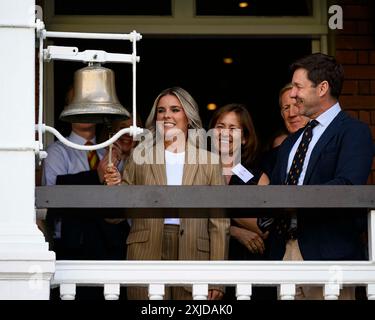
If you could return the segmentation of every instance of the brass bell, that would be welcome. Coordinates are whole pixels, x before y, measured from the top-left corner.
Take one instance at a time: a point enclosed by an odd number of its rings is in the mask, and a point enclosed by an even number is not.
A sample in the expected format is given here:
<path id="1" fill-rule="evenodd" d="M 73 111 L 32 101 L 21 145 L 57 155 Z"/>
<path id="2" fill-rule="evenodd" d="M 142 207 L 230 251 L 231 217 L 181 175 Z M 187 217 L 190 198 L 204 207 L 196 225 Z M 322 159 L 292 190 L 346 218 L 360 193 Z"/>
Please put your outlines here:
<path id="1" fill-rule="evenodd" d="M 87 67 L 77 70 L 74 75 L 74 94 L 71 103 L 65 107 L 60 116 L 61 120 L 69 122 L 82 123 L 108 123 L 117 120 L 125 119 L 130 117 L 129 113 L 120 103 L 117 97 L 115 87 L 114 72 L 110 69 L 100 66 L 100 64 L 90 64 Z"/>

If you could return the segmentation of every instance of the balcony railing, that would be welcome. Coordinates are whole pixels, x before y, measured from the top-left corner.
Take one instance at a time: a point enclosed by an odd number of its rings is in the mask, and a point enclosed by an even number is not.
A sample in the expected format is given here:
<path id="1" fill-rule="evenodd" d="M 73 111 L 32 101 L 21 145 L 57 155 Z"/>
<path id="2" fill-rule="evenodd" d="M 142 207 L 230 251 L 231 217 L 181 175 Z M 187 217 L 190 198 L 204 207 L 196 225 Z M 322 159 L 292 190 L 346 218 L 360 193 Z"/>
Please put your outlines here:
<path id="1" fill-rule="evenodd" d="M 283 261 L 148 261 L 57 261 L 56 270 L 51 286 L 60 286 L 60 295 L 62 300 L 74 300 L 77 285 L 86 286 L 102 286 L 104 298 L 108 300 L 118 300 L 120 293 L 120 286 L 131 286 L 135 285 L 148 287 L 150 300 L 163 300 L 165 286 L 192 286 L 193 299 L 203 300 L 207 299 L 208 291 L 208 285 L 213 284 L 232 286 L 236 286 L 236 295 L 238 300 L 250 300 L 252 292 L 252 287 L 262 285 L 278 287 L 279 299 L 284 300 L 293 300 L 296 292 L 296 285 L 305 284 L 323 287 L 323 293 L 326 300 L 337 300 L 342 286 L 362 285 L 367 287 L 367 296 L 369 300 L 375 300 L 375 266 L 373 262 L 305 261 L 288 262 Z"/>
<path id="2" fill-rule="evenodd" d="M 105 299 L 114 300 L 119 298 L 121 286 L 143 286 L 148 287 L 150 299 L 163 299 L 165 286 L 192 286 L 193 299 L 207 299 L 209 284 L 217 284 L 236 287 L 236 295 L 239 300 L 251 299 L 252 286 L 277 286 L 280 300 L 294 299 L 297 285 L 322 286 L 325 299 L 330 300 L 338 298 L 341 286 L 366 286 L 368 300 L 375 300 L 375 257 L 374 253 L 375 243 L 375 210 L 369 210 L 375 208 L 375 186 L 243 186 L 221 186 L 217 187 L 197 186 L 172 187 L 166 186 L 126 186 L 116 187 L 94 186 L 55 186 L 53 187 L 38 187 L 36 191 L 36 204 L 38 208 L 62 208 L 66 207 L 85 208 L 140 208 L 167 208 L 258 208 L 260 214 L 278 214 L 277 208 L 367 208 L 368 212 L 369 261 L 190 261 L 57 261 L 55 273 L 51 283 L 51 287 L 60 286 L 60 297 L 66 300 L 75 299 L 76 286 L 102 286 Z M 197 209 L 197 217 L 203 217 Z M 250 210 L 252 216 L 256 211 Z"/>

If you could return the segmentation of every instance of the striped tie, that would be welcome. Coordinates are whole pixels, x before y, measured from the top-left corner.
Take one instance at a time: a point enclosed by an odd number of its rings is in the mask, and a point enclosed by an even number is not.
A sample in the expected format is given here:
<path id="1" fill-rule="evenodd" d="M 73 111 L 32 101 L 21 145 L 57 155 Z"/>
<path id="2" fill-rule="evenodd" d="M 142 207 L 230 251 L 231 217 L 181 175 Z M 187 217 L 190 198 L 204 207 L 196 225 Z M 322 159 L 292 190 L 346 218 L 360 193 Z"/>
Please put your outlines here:
<path id="1" fill-rule="evenodd" d="M 98 154 L 97 154 L 96 150 L 90 150 L 92 151 L 88 151 L 87 155 L 88 159 L 88 163 L 90 168 L 90 170 L 96 170 L 98 166 L 99 162 Z M 90 141 L 88 141 L 84 144 L 87 145 L 92 145 L 94 144 Z"/>
<path id="2" fill-rule="evenodd" d="M 305 129 L 300 143 L 298 147 L 295 155 L 285 184 L 290 185 L 297 185 L 299 177 L 301 173 L 303 165 L 309 144 L 312 138 L 312 131 L 314 127 L 318 124 L 319 121 L 313 120 L 308 123 Z"/>
<path id="3" fill-rule="evenodd" d="M 307 125 L 305 129 L 301 140 L 296 152 L 289 172 L 285 184 L 288 185 L 297 185 L 302 170 L 308 147 L 312 138 L 313 133 L 312 132 L 313 128 L 319 123 L 315 120 L 311 120 Z M 295 211 L 281 219 L 279 226 L 281 232 L 285 235 L 286 239 L 295 239 L 297 231 L 297 217 Z"/>

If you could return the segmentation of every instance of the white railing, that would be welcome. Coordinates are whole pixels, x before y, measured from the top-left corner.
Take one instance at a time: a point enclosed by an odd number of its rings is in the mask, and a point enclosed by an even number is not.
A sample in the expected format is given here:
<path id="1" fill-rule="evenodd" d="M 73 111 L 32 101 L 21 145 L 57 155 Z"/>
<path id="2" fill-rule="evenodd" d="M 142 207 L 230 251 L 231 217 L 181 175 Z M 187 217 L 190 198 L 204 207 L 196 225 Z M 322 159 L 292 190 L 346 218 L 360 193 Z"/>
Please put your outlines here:
<path id="1" fill-rule="evenodd" d="M 217 285 L 236 286 L 236 295 L 238 300 L 251 300 L 252 286 L 278 286 L 279 300 L 294 300 L 297 285 L 302 285 L 322 286 L 325 300 L 337 300 L 342 286 L 348 286 L 363 285 L 367 286 L 367 296 L 369 300 L 375 300 L 375 263 L 367 261 L 324 261 L 298 261 L 292 262 L 278 261 L 126 261 L 57 261 L 55 274 L 51 286 L 60 286 L 60 297 L 64 300 L 75 300 L 76 286 L 102 286 L 104 300 L 118 300 L 120 293 L 120 286 L 143 286 L 148 287 L 150 300 L 163 300 L 165 286 L 192 286 L 193 300 L 206 300 L 208 293 L 208 285 L 213 284 Z"/>
<path id="2" fill-rule="evenodd" d="M 339 298 L 341 287 L 365 286 L 367 290 L 367 298 L 375 301 L 375 209 L 368 212 L 368 239 L 369 261 L 62 261 L 56 261 L 56 271 L 51 282 L 51 287 L 60 287 L 60 297 L 64 300 L 75 300 L 76 286 L 103 286 L 103 297 L 107 300 L 119 300 L 121 286 L 139 286 L 148 287 L 149 296 L 150 300 L 159 300 L 163 299 L 166 286 L 192 286 L 193 300 L 207 300 L 209 285 L 235 286 L 238 300 L 251 300 L 252 286 L 278 286 L 279 300 L 291 300 L 295 298 L 297 285 L 322 286 L 325 300 L 335 300 Z M 366 193 L 368 188 L 361 188 L 356 201 L 363 207 L 362 202 L 366 201 L 373 202 L 372 192 Z M 158 200 L 160 205 L 165 205 L 162 195 Z M 316 200 L 311 199 L 303 204 L 308 205 Z M 49 203 L 53 203 L 55 197 L 49 197 Z M 283 204 L 286 208 L 295 202 Z M 326 203 L 321 203 L 316 202 L 318 207 Z M 354 196 L 352 191 L 347 197 Z M 56 208 L 63 205 L 56 203 Z M 346 208 L 341 202 L 340 207 Z M 274 205 L 271 200 L 270 206 Z"/>

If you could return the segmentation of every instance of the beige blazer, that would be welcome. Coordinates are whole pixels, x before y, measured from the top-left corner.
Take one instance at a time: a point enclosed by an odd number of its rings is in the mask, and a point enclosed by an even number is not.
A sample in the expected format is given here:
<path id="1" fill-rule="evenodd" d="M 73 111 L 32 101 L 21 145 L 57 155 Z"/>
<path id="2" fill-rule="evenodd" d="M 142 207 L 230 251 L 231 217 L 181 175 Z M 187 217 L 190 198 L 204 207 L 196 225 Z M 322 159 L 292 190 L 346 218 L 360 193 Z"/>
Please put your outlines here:
<path id="1" fill-rule="evenodd" d="M 220 218 L 180 218 L 179 248 L 178 252 L 179 260 L 223 260 L 227 259 L 230 219 Z M 127 241 L 127 254 L 129 260 L 161 260 L 164 219 L 144 218 L 132 219 L 132 226 Z M 224 179 L 222 173 L 221 166 L 217 156 L 205 150 L 199 150 L 188 144 L 190 152 L 186 152 L 186 160 L 193 155 L 191 150 L 195 150 L 196 154 L 196 159 L 208 159 L 203 163 L 198 163 L 188 164 L 185 160 L 182 185 L 224 185 Z M 165 163 L 155 164 L 155 156 L 159 153 L 159 159 L 164 159 L 164 151 L 157 151 L 153 148 L 144 156 L 147 163 L 139 164 L 135 163 L 133 157 L 126 166 L 123 173 L 123 183 L 131 185 L 167 185 L 166 169 Z M 192 213 L 192 209 L 172 209 L 181 212 Z M 208 214 L 220 209 L 207 209 Z M 144 209 L 156 211 L 166 209 Z"/>

